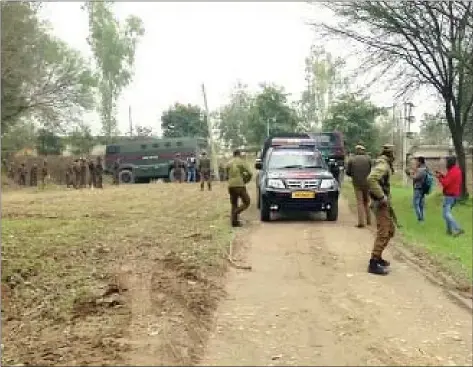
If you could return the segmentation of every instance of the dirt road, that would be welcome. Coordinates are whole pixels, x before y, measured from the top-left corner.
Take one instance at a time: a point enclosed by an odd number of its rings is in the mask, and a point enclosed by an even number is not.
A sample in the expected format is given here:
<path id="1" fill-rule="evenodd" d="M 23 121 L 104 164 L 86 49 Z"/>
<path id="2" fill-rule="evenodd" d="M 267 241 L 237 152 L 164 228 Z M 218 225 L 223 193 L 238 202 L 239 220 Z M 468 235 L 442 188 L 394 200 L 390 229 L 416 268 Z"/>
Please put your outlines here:
<path id="1" fill-rule="evenodd" d="M 248 249 L 246 261 L 253 266 L 253 271 L 231 270 L 227 286 L 228 295 L 218 309 L 215 330 L 209 341 L 202 365 L 442 365 L 472 365 L 472 315 L 465 309 L 452 302 L 443 290 L 429 282 L 419 273 L 404 263 L 393 261 L 391 274 L 385 278 L 367 274 L 366 269 L 373 238 L 371 231 L 357 229 L 346 202 L 341 200 L 339 223 L 296 221 L 282 221 L 262 224 L 256 223 L 247 240 Z M 392 259 L 388 250 L 385 258 Z"/>

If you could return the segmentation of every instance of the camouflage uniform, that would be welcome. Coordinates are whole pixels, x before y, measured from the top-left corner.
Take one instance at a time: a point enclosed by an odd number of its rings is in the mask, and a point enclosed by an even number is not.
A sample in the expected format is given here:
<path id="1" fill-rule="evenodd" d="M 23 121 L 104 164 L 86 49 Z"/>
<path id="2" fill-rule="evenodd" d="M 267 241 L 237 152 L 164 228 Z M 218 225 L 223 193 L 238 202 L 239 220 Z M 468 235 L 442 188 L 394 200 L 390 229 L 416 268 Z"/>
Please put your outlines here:
<path id="1" fill-rule="evenodd" d="M 180 153 L 177 153 L 174 160 L 173 161 L 172 165 L 173 169 L 173 177 L 174 181 L 181 183 L 182 183 L 183 179 L 184 172 L 183 166 L 184 164 L 180 157 Z"/>
<path id="2" fill-rule="evenodd" d="M 392 164 L 394 160 L 393 145 L 385 145 L 381 155 L 376 161 L 373 169 L 369 175 L 367 180 L 370 194 L 372 201 L 372 208 L 376 217 L 377 225 L 377 231 L 369 265 L 368 271 L 375 274 L 386 275 L 388 272 L 386 268 L 391 264 L 382 258 L 382 253 L 395 233 L 395 228 L 390 207 L 390 180 L 392 172 Z"/>
<path id="3" fill-rule="evenodd" d="M 207 182 L 208 190 L 211 190 L 211 163 L 209 158 L 206 153 L 207 152 L 202 152 L 202 155 L 199 161 L 198 169 L 200 174 L 200 183 L 201 189 L 203 192 L 204 188 L 205 182 Z"/>
<path id="4" fill-rule="evenodd" d="M 355 147 L 356 155 L 350 157 L 347 166 L 346 174 L 351 177 L 357 203 L 358 223 L 357 227 L 361 228 L 365 226 L 365 217 L 366 219 L 366 224 L 371 226 L 371 218 L 369 206 L 369 196 L 367 178 L 371 170 L 371 160 L 365 153 L 365 149 L 362 145 L 358 145 Z"/>
<path id="5" fill-rule="evenodd" d="M 103 167 L 101 157 L 98 157 L 97 160 L 95 167 L 96 183 L 96 187 L 99 188 L 103 188 Z"/>
<path id="6" fill-rule="evenodd" d="M 37 186 L 38 180 L 38 167 L 36 163 L 34 163 L 31 168 L 30 171 L 30 186 Z"/>
<path id="7" fill-rule="evenodd" d="M 48 172 L 47 161 L 45 160 L 44 159 L 43 164 L 41 171 L 41 182 L 43 187 L 44 187 L 46 182 L 46 178 L 48 177 Z"/>
<path id="8" fill-rule="evenodd" d="M 66 169 L 66 187 L 68 188 L 72 186 L 73 188 L 74 186 L 74 165 L 72 162 L 70 165 L 69 163 Z"/>
<path id="9" fill-rule="evenodd" d="M 119 185 L 119 173 L 120 163 L 120 159 L 117 159 L 113 164 L 112 168 L 113 172 L 113 184 L 118 185 Z"/>
<path id="10" fill-rule="evenodd" d="M 18 169 L 18 184 L 22 186 L 26 185 L 26 180 L 27 170 L 25 164 L 26 163 L 22 163 Z"/>
<path id="11" fill-rule="evenodd" d="M 80 163 L 80 186 L 81 188 L 85 188 L 86 187 L 87 169 L 86 160 L 83 158 L 81 158 Z"/>
<path id="12" fill-rule="evenodd" d="M 9 162 L 8 165 L 8 169 L 7 174 L 9 179 L 14 180 L 15 176 L 15 173 L 14 166 L 13 162 Z"/>
<path id="13" fill-rule="evenodd" d="M 250 204 L 250 198 L 246 188 L 246 184 L 251 181 L 252 175 L 251 171 L 246 162 L 241 157 L 240 151 L 237 149 L 234 153 L 234 158 L 227 164 L 228 174 L 228 189 L 230 197 L 231 209 L 231 223 L 233 227 L 241 226 L 238 215 L 248 208 Z M 239 199 L 242 199 L 242 205 L 238 206 Z"/>
<path id="14" fill-rule="evenodd" d="M 73 169 L 74 176 L 73 183 L 74 188 L 77 189 L 80 187 L 81 175 L 81 171 L 80 164 L 78 159 L 77 158 L 74 162 Z"/>
<path id="15" fill-rule="evenodd" d="M 96 177 L 96 173 L 95 164 L 93 160 L 91 158 L 88 162 L 89 175 L 88 184 L 89 188 L 95 187 L 97 186 Z"/>

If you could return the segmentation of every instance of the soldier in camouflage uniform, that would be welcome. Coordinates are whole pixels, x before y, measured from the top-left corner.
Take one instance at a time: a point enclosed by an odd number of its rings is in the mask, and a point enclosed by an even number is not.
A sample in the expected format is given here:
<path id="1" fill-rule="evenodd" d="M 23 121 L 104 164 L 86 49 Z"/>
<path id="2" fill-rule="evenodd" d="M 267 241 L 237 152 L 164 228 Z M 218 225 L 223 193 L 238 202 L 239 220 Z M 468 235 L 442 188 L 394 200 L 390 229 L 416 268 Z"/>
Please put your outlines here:
<path id="1" fill-rule="evenodd" d="M 101 157 L 97 157 L 97 161 L 95 165 L 96 184 L 96 187 L 99 188 L 103 188 L 103 166 Z"/>
<path id="2" fill-rule="evenodd" d="M 30 171 L 30 186 L 37 186 L 38 180 L 38 167 L 36 163 L 34 163 L 31 168 Z"/>
<path id="3" fill-rule="evenodd" d="M 391 144 L 384 145 L 380 156 L 376 161 L 374 167 L 369 175 L 367 179 L 370 194 L 372 201 L 372 208 L 376 218 L 377 224 L 377 232 L 368 268 L 368 272 L 379 275 L 384 275 L 388 274 L 388 268 L 390 263 L 382 258 L 382 253 L 395 233 L 395 227 L 390 208 L 390 181 L 394 159 L 394 150 Z"/>
<path id="4" fill-rule="evenodd" d="M 77 189 L 80 187 L 81 175 L 81 170 L 80 163 L 78 159 L 76 159 L 75 161 L 74 159 L 73 170 L 74 175 L 73 184 L 74 188 Z"/>
<path id="5" fill-rule="evenodd" d="M 86 186 L 87 170 L 87 166 L 86 161 L 84 158 L 81 158 L 80 161 L 80 186 L 81 188 L 85 188 Z"/>
<path id="6" fill-rule="evenodd" d="M 350 157 L 347 164 L 346 175 L 352 178 L 352 182 L 357 203 L 358 222 L 357 227 L 361 228 L 365 226 L 365 217 L 366 219 L 366 224 L 371 226 L 371 218 L 369 206 L 369 196 L 367 178 L 371 170 L 371 159 L 365 153 L 365 148 L 359 143 L 355 148 L 355 155 Z"/>
<path id="7" fill-rule="evenodd" d="M 241 223 L 239 220 L 239 215 L 250 206 L 250 198 L 246 188 L 246 184 L 251 181 L 252 175 L 251 171 L 246 162 L 241 158 L 241 154 L 239 150 L 235 150 L 233 154 L 233 159 L 228 163 L 227 167 L 229 176 L 228 177 L 228 189 L 230 197 L 231 207 L 231 225 L 234 227 L 240 227 Z M 242 205 L 237 205 L 240 198 L 242 201 Z"/>
<path id="8" fill-rule="evenodd" d="M 8 169 L 7 174 L 9 179 L 14 180 L 15 176 L 15 173 L 14 166 L 13 162 L 9 162 L 8 165 Z"/>
<path id="9" fill-rule="evenodd" d="M 48 178 L 48 172 L 47 161 L 45 158 L 43 161 L 43 165 L 41 171 L 41 183 L 44 188 L 46 181 L 47 176 Z"/>
<path id="10" fill-rule="evenodd" d="M 66 186 L 67 188 L 72 187 L 74 187 L 74 163 L 70 163 L 67 165 L 66 172 Z"/>
<path id="11" fill-rule="evenodd" d="M 26 184 L 26 180 L 27 170 L 25 164 L 26 163 L 21 163 L 20 167 L 18 169 L 18 184 L 21 186 L 25 186 Z"/>
<path id="12" fill-rule="evenodd" d="M 112 168 L 113 174 L 113 184 L 115 185 L 119 185 L 119 171 L 121 160 L 118 158 L 113 164 Z"/>
<path id="13" fill-rule="evenodd" d="M 181 183 L 183 182 L 184 168 L 183 170 L 184 163 L 180 157 L 180 153 L 176 153 L 175 158 L 172 163 L 173 171 L 174 181 Z"/>
<path id="14" fill-rule="evenodd" d="M 210 192 L 211 188 L 211 164 L 210 160 L 205 151 L 202 151 L 200 160 L 199 161 L 198 165 L 198 169 L 200 173 L 200 187 L 203 192 L 204 188 L 205 182 L 207 182 L 208 189 Z"/>
<path id="15" fill-rule="evenodd" d="M 96 187 L 96 175 L 95 162 L 91 159 L 89 159 L 88 163 L 89 175 L 88 184 L 89 188 Z"/>

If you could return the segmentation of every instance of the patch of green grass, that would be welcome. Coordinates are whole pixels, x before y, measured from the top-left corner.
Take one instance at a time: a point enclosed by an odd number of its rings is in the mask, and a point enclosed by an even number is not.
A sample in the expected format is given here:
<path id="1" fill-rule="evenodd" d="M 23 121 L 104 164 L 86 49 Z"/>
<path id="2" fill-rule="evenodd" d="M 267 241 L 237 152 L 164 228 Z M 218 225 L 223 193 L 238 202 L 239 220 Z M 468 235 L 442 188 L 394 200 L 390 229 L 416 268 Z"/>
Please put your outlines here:
<path id="1" fill-rule="evenodd" d="M 465 231 L 465 234 L 457 238 L 447 235 L 445 223 L 442 217 L 442 194 L 436 190 L 426 197 L 425 222 L 419 224 L 415 215 L 412 203 L 412 187 L 403 187 L 399 180 L 395 180 L 392 186 L 392 203 L 399 222 L 402 226 L 400 231 L 407 243 L 419 249 L 423 250 L 434 259 L 451 274 L 470 281 L 473 279 L 472 232 L 472 216 L 473 206 L 471 197 L 467 202 L 454 206 L 453 215 Z M 344 193 L 352 206 L 354 203 L 354 197 L 351 183 L 348 179 L 344 184 Z"/>

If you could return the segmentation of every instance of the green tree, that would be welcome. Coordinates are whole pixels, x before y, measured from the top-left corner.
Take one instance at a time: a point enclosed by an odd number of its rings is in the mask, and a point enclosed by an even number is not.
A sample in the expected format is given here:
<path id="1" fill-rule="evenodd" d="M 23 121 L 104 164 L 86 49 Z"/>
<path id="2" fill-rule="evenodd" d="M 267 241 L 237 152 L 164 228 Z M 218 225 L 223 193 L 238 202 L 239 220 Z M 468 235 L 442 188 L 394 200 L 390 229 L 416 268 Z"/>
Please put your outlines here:
<path id="1" fill-rule="evenodd" d="M 472 46 L 473 42 L 473 3 L 458 1 L 431 2 L 425 1 L 395 2 L 362 1 L 360 2 L 343 2 L 325 3 L 340 19 L 339 24 L 319 24 L 317 30 L 350 39 L 365 47 L 367 57 L 364 61 L 365 66 L 376 69 L 382 67 L 381 75 L 386 75 L 387 71 L 392 76 L 391 81 L 400 88 L 403 93 L 425 85 L 433 87 L 442 99 L 447 123 L 451 134 L 456 154 L 464 176 L 462 192 L 467 195 L 466 157 L 464 146 L 464 134 L 473 104 L 473 89 L 471 85 Z"/>
<path id="2" fill-rule="evenodd" d="M 30 121 L 20 121 L 20 122 L 10 127 L 7 132 L 2 133 L 1 146 L 2 154 L 7 153 L 12 153 L 25 148 L 33 148 L 36 146 L 37 138 L 37 132 L 34 124 Z"/>
<path id="3" fill-rule="evenodd" d="M 50 130 L 42 128 L 38 131 L 37 140 L 37 144 L 36 146 L 38 154 L 43 155 L 60 155 L 64 147 L 63 146 L 63 142 L 60 137 Z"/>
<path id="4" fill-rule="evenodd" d="M 2 65 L 1 72 L 1 128 L 3 134 L 15 125 L 32 117 L 48 128 L 64 127 L 66 123 L 78 118 L 82 112 L 93 108 L 93 95 L 95 84 L 95 80 L 89 67 L 77 51 L 70 48 L 67 44 L 52 36 L 46 23 L 39 20 L 37 13 L 40 5 L 27 2 L 1 2 L 1 38 L 2 46 L 1 61 Z"/>
<path id="5" fill-rule="evenodd" d="M 139 40 L 144 33 L 144 28 L 141 19 L 132 15 L 126 19 L 125 24 L 121 24 L 115 17 L 112 10 L 113 2 L 106 1 L 86 2 L 84 6 L 88 13 L 89 19 L 89 36 L 87 40 L 94 54 L 98 69 L 99 91 L 100 97 L 99 110 L 101 118 L 103 132 L 108 139 L 118 133 L 117 129 L 116 108 L 117 101 L 123 89 L 129 85 L 133 77 L 133 68 L 136 48 Z"/>
<path id="6" fill-rule="evenodd" d="M 268 135 L 279 134 L 286 132 L 294 132 L 297 128 L 299 122 L 297 113 L 288 102 L 288 95 L 284 92 L 284 88 L 273 85 L 261 84 L 262 91 L 256 95 L 250 108 L 248 124 L 246 128 L 247 139 L 247 143 L 254 145 L 258 145 L 262 144 Z"/>
<path id="7" fill-rule="evenodd" d="M 440 145 L 448 145 L 450 142 L 451 135 L 447 124 L 445 118 L 442 114 L 438 113 L 436 114 L 424 114 L 423 118 L 420 125 L 420 132 L 419 132 L 421 141 L 423 144 Z"/>
<path id="8" fill-rule="evenodd" d="M 234 149 L 247 143 L 247 129 L 249 122 L 252 99 L 251 95 L 247 89 L 247 84 L 246 86 L 239 81 L 232 91 L 230 98 L 230 102 L 220 110 L 218 127 L 220 138 L 225 144 L 226 148 Z"/>
<path id="9" fill-rule="evenodd" d="M 190 104 L 186 105 L 178 103 L 175 103 L 175 105 L 171 107 L 166 111 L 165 111 L 161 117 L 161 128 L 164 137 L 193 137 L 195 136 L 207 138 L 208 136 L 208 128 L 206 118 L 204 117 L 204 113 L 199 106 Z"/>
<path id="10" fill-rule="evenodd" d="M 378 131 L 375 122 L 377 117 L 385 112 L 374 105 L 366 98 L 362 98 L 353 94 L 347 94 L 342 96 L 330 106 L 329 113 L 330 117 L 324 120 L 322 124 L 323 129 L 327 131 L 339 131 L 343 133 L 348 148 L 351 149 L 361 140 L 368 151 L 378 151 L 379 147 L 377 146 L 378 138 Z"/>
<path id="11" fill-rule="evenodd" d="M 135 128 L 135 132 L 137 136 L 143 137 L 152 136 L 153 130 L 151 127 L 138 125 Z"/>
<path id="12" fill-rule="evenodd" d="M 327 118 L 328 111 L 333 100 L 340 94 L 346 91 L 347 80 L 342 75 L 341 71 L 345 64 L 344 60 L 340 58 L 335 58 L 322 47 L 312 45 L 310 51 L 309 55 L 305 60 L 305 80 L 307 85 L 305 90 L 303 91 L 299 107 L 300 121 L 299 131 L 312 131 L 320 129 L 322 121 Z"/>
<path id="13" fill-rule="evenodd" d="M 92 134 L 90 126 L 86 125 L 87 124 L 80 123 L 73 129 L 67 140 L 67 141 L 71 146 L 71 151 L 73 155 L 88 155 L 96 143 L 95 139 Z"/>

